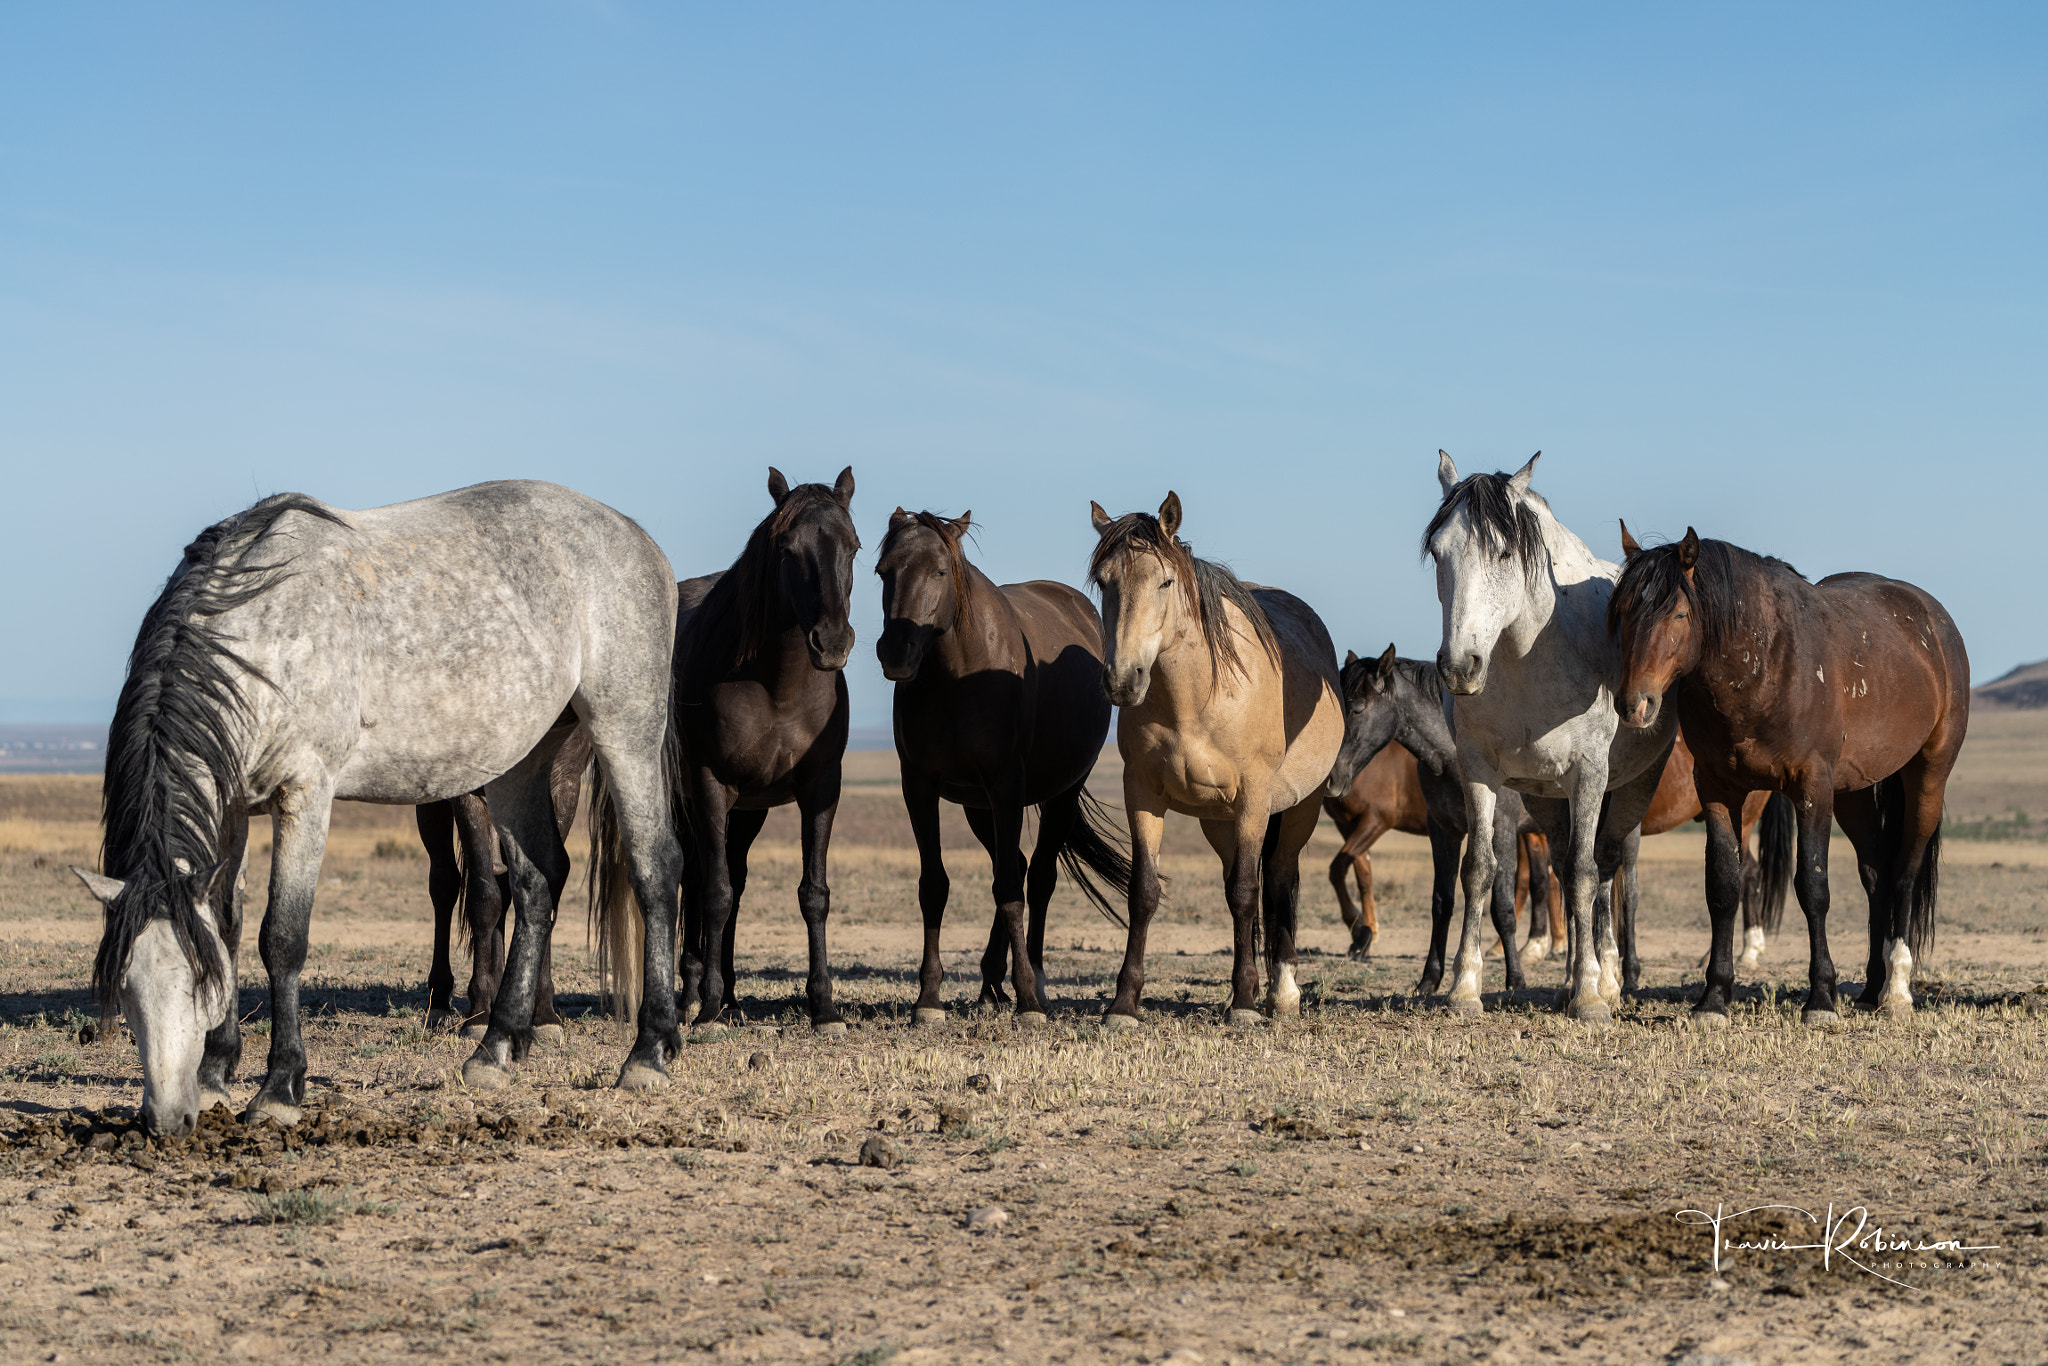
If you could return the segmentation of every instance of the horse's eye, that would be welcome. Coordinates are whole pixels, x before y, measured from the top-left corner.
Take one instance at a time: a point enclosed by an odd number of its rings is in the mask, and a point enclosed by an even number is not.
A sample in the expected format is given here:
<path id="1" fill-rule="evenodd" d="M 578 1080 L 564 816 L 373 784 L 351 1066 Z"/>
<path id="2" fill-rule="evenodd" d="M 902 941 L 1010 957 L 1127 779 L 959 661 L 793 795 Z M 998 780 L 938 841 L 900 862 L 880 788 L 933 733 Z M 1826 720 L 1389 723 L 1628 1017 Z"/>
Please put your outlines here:
<path id="1" fill-rule="evenodd" d="M 1689 618 L 1689 610 L 1681 608 L 1674 613 L 1674 619 L 1683 620 Z"/>
<path id="2" fill-rule="evenodd" d="M 1169 577 L 1162 580 L 1159 586 L 1162 591 L 1173 586 L 1175 581 L 1174 579 Z"/>

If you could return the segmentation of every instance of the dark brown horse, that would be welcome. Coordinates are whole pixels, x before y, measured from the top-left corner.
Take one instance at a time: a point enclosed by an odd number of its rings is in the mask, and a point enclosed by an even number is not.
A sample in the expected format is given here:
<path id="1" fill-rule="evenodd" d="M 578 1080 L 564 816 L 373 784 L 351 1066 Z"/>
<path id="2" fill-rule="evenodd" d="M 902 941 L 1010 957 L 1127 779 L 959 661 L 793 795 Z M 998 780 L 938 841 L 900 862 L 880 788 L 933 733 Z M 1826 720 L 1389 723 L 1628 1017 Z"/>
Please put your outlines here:
<path id="1" fill-rule="evenodd" d="M 1395 741 L 1365 762 L 1342 795 L 1326 795 L 1323 804 L 1343 841 L 1328 870 L 1343 922 L 1353 933 L 1348 956 L 1361 960 L 1369 958 L 1377 936 L 1377 912 L 1370 852 L 1381 836 L 1391 830 L 1427 836 L 1429 810 L 1414 754 Z M 1521 837 L 1517 863 L 1516 913 L 1533 893 L 1537 906 L 1530 934 L 1547 911 L 1554 940 L 1562 945 L 1564 937 L 1561 902 L 1554 893 L 1547 840 L 1532 828 Z M 1355 877 L 1360 892 L 1357 906 L 1350 899 L 1348 882 Z"/>
<path id="2" fill-rule="evenodd" d="M 940 931 L 949 890 L 939 839 L 939 800 L 957 802 L 993 861 L 995 914 L 982 964 L 982 1003 L 1002 1003 L 1005 959 L 1012 963 L 1018 1018 L 1042 1017 L 1047 1009 L 1042 973 L 1044 922 L 1061 863 L 1099 909 L 1110 909 L 1091 872 L 1128 897 L 1130 862 L 1112 843 L 1110 822 L 1084 786 L 1107 737 L 1111 708 L 1102 683 L 1103 651 L 1099 617 L 1086 596 L 1061 583 L 1038 581 L 998 586 L 964 557 L 961 542 L 971 525 L 969 514 L 951 520 L 897 508 L 878 556 L 885 623 L 876 651 L 885 676 L 896 682 L 893 713 L 902 790 L 920 856 L 919 899 L 926 934 L 915 1018 L 919 1024 L 942 1021 Z M 1026 806 L 1039 807 L 1039 834 L 1028 867 L 1020 846 Z"/>
<path id="3" fill-rule="evenodd" d="M 842 671 L 855 639 L 849 616 L 853 556 L 861 546 L 849 510 L 855 482 L 849 466 L 832 485 L 791 485 L 772 467 L 767 486 L 776 506 L 754 529 L 730 570 L 680 583 L 670 717 L 676 774 L 670 802 L 684 849 L 681 1021 L 719 1026 L 734 976 L 732 922 L 747 879 L 747 854 L 772 808 L 794 802 L 799 811 L 803 866 L 796 897 L 808 934 L 807 1004 L 813 1028 L 837 1032 L 846 1027 L 832 997 L 826 936 L 829 902 L 827 856 L 849 726 L 848 694 Z M 595 888 L 592 913 L 602 907 L 599 955 L 614 984 L 615 1009 L 630 1015 L 642 966 L 631 960 L 642 937 L 631 897 Z"/>
<path id="4" fill-rule="evenodd" d="M 1838 820 L 1854 846 L 1870 907 L 1871 939 L 1867 981 L 1859 1003 L 1909 1016 L 1913 964 L 1931 945 L 1934 928 L 1943 794 L 1968 726 L 1969 674 L 1965 646 L 1950 616 L 1932 596 L 1910 584 L 1868 573 L 1844 573 L 1811 584 L 1785 563 L 1688 532 L 1679 543 L 1644 551 L 1622 527 L 1626 567 L 1609 605 L 1609 626 L 1623 653 L 1623 680 L 1616 704 L 1628 726 L 1654 725 L 1668 693 L 1696 760 L 1695 783 L 1709 829 L 1705 890 L 1713 925 L 1711 956 L 1695 1017 L 1701 1024 L 1725 1024 L 1733 981 L 1732 931 L 1741 885 L 1735 821 L 1752 791 L 1783 791 L 1794 797 L 1798 821 L 1797 893 L 1809 926 L 1810 962 L 1805 1018 L 1816 1024 L 1837 1020 L 1836 977 L 1825 935 L 1829 822 Z"/>
<path id="5" fill-rule="evenodd" d="M 460 1022 L 463 1038 L 483 1038 L 505 960 L 504 920 L 512 901 L 510 882 L 482 791 L 415 808 L 418 831 L 429 860 L 429 893 L 436 918 L 428 1007 L 430 1028 Z M 583 775 L 592 755 L 587 732 L 579 725 L 559 749 L 549 773 L 559 844 L 564 844 L 575 820 Z M 554 1006 L 550 936 L 542 940 L 533 1020 L 536 1039 L 558 1045 L 566 1041 L 566 1031 Z M 459 902 L 473 957 L 465 1015 L 454 1013 L 451 931 Z M 550 878 L 553 904 L 558 904 L 566 878 Z M 548 866 L 566 871 L 568 864 L 565 847 Z"/>

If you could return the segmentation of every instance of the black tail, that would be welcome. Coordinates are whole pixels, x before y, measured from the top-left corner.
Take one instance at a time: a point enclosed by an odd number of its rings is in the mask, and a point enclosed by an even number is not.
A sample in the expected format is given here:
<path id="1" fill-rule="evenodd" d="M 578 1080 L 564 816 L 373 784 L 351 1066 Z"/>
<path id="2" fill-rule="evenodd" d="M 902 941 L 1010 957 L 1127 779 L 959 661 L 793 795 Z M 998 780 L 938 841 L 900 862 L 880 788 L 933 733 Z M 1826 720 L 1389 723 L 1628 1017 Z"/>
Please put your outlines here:
<path id="1" fill-rule="evenodd" d="M 1760 821 L 1757 835 L 1763 897 L 1761 909 L 1762 927 L 1767 935 L 1774 937 L 1778 934 L 1796 866 L 1796 815 L 1791 799 L 1781 792 L 1771 795 Z"/>
<path id="2" fill-rule="evenodd" d="M 1941 831 L 1939 823 L 1923 851 L 1914 886 L 1914 907 L 1908 933 L 1908 946 L 1916 964 L 1923 961 L 1934 945 L 1941 845 Z M 1905 795 L 1902 782 L 1894 775 L 1874 785 L 1879 827 L 1878 832 L 1879 866 L 1888 872 L 1907 836 Z M 1874 938 L 1882 928 L 1873 926 Z M 1888 935 L 1890 927 L 1882 927 Z"/>
<path id="3" fill-rule="evenodd" d="M 1077 812 L 1058 854 L 1059 865 L 1084 895 L 1111 921 L 1128 929 L 1127 923 L 1095 880 L 1099 877 L 1118 897 L 1128 900 L 1133 870 L 1127 849 L 1117 837 L 1117 823 L 1105 807 L 1083 787 L 1075 793 Z"/>

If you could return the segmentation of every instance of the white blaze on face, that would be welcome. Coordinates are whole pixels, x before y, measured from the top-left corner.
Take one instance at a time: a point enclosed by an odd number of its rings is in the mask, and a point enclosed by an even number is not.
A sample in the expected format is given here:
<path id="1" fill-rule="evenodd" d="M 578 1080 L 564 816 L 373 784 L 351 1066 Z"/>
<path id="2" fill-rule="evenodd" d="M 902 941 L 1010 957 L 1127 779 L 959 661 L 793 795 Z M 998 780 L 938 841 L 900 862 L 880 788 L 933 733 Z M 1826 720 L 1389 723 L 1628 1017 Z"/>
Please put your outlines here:
<path id="1" fill-rule="evenodd" d="M 197 1070 L 203 1054 L 206 1033 L 225 1019 L 231 1001 L 231 983 L 221 982 L 201 993 L 193 967 L 168 920 L 155 919 L 136 936 L 120 988 L 121 1004 L 139 1045 L 144 1071 L 143 1115 L 150 1132 L 174 1136 L 190 1133 L 196 1124 L 200 1098 Z M 200 922 L 224 962 L 227 958 L 208 909 L 199 908 Z"/>

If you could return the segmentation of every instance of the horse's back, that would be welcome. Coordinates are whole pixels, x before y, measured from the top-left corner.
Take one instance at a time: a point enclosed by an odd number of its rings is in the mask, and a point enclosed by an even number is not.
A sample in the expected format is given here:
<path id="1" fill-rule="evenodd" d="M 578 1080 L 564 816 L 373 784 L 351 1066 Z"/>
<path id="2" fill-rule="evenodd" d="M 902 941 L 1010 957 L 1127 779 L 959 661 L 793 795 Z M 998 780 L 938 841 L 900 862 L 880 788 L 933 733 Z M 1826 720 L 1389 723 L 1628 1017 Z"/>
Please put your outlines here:
<path id="1" fill-rule="evenodd" d="M 1969 667 L 1966 647 L 1952 617 L 1934 595 L 1911 583 L 1868 572 L 1849 572 L 1828 576 L 1813 586 L 1827 611 L 1827 663 L 1815 669 L 1833 668 L 1833 678 L 1816 678 L 1834 693 L 1843 714 L 1844 765 L 1874 781 L 1891 773 L 1933 736 L 1951 760 L 1960 746 L 1969 706 Z"/>

